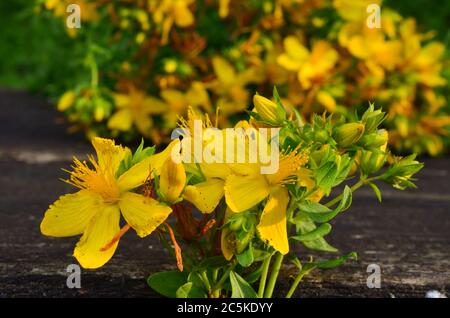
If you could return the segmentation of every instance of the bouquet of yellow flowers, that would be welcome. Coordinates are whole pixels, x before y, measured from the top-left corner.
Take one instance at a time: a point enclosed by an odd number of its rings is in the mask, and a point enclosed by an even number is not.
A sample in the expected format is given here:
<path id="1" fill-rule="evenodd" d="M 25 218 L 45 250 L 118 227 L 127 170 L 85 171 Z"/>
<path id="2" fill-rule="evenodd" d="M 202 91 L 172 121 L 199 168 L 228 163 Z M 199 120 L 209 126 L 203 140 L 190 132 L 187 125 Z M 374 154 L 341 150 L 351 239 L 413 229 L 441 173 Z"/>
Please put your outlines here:
<path id="1" fill-rule="evenodd" d="M 74 76 L 73 85 L 61 93 L 57 108 L 65 113 L 76 129 L 85 129 L 90 137 L 97 135 L 117 137 L 128 141 L 142 135 L 158 144 L 166 142 L 167 133 L 176 126 L 177 115 L 186 115 L 189 107 L 213 116 L 217 109 L 221 110 L 219 127 L 227 127 L 241 120 L 250 103 L 251 92 L 256 91 L 268 95 L 273 85 L 277 85 L 286 108 L 298 110 L 304 119 L 310 119 L 313 113 L 324 111 L 347 114 L 362 110 L 368 99 L 383 106 L 388 115 L 383 125 L 390 135 L 389 142 L 397 152 L 411 151 L 436 155 L 441 153 L 449 142 L 450 122 L 447 80 L 444 75 L 449 64 L 443 44 L 432 40 L 433 32 L 421 33 L 414 19 L 403 17 L 393 10 L 383 7 L 380 0 L 268 0 L 258 1 L 216 0 L 164 0 L 160 1 L 124 0 L 120 1 L 86 0 L 40 0 L 41 8 L 67 23 L 76 12 L 66 13 L 65 9 L 69 3 L 79 4 L 80 28 L 66 28 L 73 41 L 84 42 L 86 57 L 78 62 L 80 75 Z"/>
<path id="2" fill-rule="evenodd" d="M 334 115 L 313 115 L 310 122 L 304 121 L 298 112 L 289 116 L 275 88 L 273 101 L 255 94 L 249 120 L 241 120 L 232 128 L 220 129 L 216 127 L 220 119 L 216 116 L 213 124 L 209 116 L 196 113 L 191 107 L 186 118 L 179 118 L 179 128 L 173 131 L 172 140 L 164 150 L 155 154 L 155 147 L 144 147 L 142 143 L 133 154 L 129 148 L 114 144 L 113 140 L 96 137 L 91 140 L 97 156 L 89 156 L 88 162 L 75 159 L 67 182 L 80 190 L 75 193 L 62 196 L 47 210 L 41 225 L 43 235 L 58 237 L 82 235 L 72 254 L 83 267 L 93 269 L 103 266 L 113 255 L 122 236 L 133 229 L 141 239 L 151 234 L 156 235 L 175 259 L 178 270 L 152 274 L 148 279 L 148 284 L 162 295 L 170 297 L 272 297 L 283 262 L 292 262 L 299 271 L 285 297 L 291 297 L 304 276 L 314 270 L 333 268 L 356 256 L 354 251 L 326 260 L 302 259 L 297 256 L 301 249 L 338 253 L 337 249 L 328 243 L 325 237 L 332 229 L 330 221 L 351 207 L 353 192 L 363 186 L 370 186 L 381 202 L 381 192 L 376 183 L 385 182 L 400 190 L 415 187 L 413 177 L 423 166 L 413 155 L 402 157 L 391 156 L 387 150 L 388 136 L 386 130 L 378 128 L 387 115 L 371 104 L 361 117 L 350 119 Z"/>

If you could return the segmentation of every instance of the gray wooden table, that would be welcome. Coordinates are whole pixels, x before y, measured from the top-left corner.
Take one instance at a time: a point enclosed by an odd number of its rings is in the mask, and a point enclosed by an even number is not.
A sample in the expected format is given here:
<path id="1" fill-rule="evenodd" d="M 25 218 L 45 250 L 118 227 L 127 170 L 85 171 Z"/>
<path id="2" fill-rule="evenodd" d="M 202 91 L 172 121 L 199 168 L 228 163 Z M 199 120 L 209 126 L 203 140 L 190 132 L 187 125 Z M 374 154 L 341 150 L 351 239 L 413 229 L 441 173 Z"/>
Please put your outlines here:
<path id="1" fill-rule="evenodd" d="M 158 297 L 146 284 L 145 279 L 150 273 L 174 267 L 174 262 L 159 246 L 158 242 L 152 237 L 140 240 L 131 231 L 122 239 L 115 255 L 109 263 L 99 270 L 82 272 L 81 289 L 70 289 L 66 287 L 66 266 L 75 262 L 71 254 L 77 238 L 55 239 L 40 236 L 39 224 L 45 210 L 60 194 L 71 192 L 71 188 L 57 179 L 65 176 L 60 168 L 68 167 L 73 155 L 84 156 L 92 151 L 82 136 L 65 134 L 66 127 L 62 118 L 44 99 L 21 92 L 0 90 L 0 297 Z M 333 221 L 334 230 L 328 237 L 331 243 L 343 252 L 356 251 L 360 258 L 333 270 L 316 272 L 305 279 L 295 296 L 300 297 L 424 297 L 428 290 L 437 290 L 449 296 L 450 292 L 450 157 L 424 160 L 427 166 L 419 175 L 418 190 L 401 192 L 383 187 L 384 200 L 381 206 L 369 189 L 363 189 L 355 194 L 354 203 L 350 210 Z M 373 263 L 381 266 L 381 289 L 370 289 L 366 286 L 367 266 Z M 283 270 L 279 289 L 286 290 L 290 279 L 291 267 Z M 299 249 L 298 254 L 307 258 L 309 252 Z"/>

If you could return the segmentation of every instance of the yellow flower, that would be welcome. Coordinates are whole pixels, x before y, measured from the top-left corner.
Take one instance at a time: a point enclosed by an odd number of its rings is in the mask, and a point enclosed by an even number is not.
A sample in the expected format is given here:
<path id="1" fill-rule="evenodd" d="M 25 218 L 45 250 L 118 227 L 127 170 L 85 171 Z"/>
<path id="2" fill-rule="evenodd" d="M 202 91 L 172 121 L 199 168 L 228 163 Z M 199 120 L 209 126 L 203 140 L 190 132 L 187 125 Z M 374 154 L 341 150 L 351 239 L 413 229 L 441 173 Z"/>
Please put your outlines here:
<path id="1" fill-rule="evenodd" d="M 115 103 L 117 110 L 110 118 L 108 122 L 108 128 L 112 129 L 116 129 L 120 131 L 127 131 L 134 125 L 142 135 L 149 137 L 151 133 L 150 130 L 153 125 L 151 115 L 161 113 L 167 110 L 166 104 L 160 100 L 154 97 L 146 96 L 144 92 L 137 90 L 132 87 L 129 92 L 129 94 L 114 94 Z"/>
<path id="2" fill-rule="evenodd" d="M 234 173 L 227 177 L 225 184 L 225 196 L 228 207 L 234 212 L 242 212 L 250 209 L 265 199 L 268 198 L 261 216 L 260 222 L 257 227 L 259 233 L 261 238 L 276 250 L 283 254 L 287 254 L 289 250 L 287 231 L 287 218 L 286 211 L 289 200 L 289 194 L 285 184 L 294 180 L 293 177 L 298 171 L 308 160 L 304 154 L 294 151 L 286 155 L 282 155 L 280 159 L 278 172 L 270 175 L 264 175 L 260 174 L 260 164 L 241 164 L 229 165 Z"/>
<path id="3" fill-rule="evenodd" d="M 136 182 L 137 176 L 150 173 L 150 166 L 156 169 L 161 167 L 168 154 L 167 151 L 157 155 L 149 157 L 118 177 L 117 172 L 122 159 L 130 153 L 129 149 L 117 145 L 111 140 L 99 138 L 94 138 L 92 142 L 97 154 L 97 160 L 93 156 L 89 157 L 90 167 L 87 162 L 82 162 L 75 158 L 72 172 L 67 182 L 80 189 L 77 193 L 61 196 L 46 212 L 40 227 L 41 231 L 44 235 L 56 237 L 65 237 L 83 234 L 74 251 L 74 255 L 80 264 L 85 268 L 97 268 L 103 266 L 113 255 L 117 247 L 121 232 L 119 224 L 121 213 L 129 227 L 130 225 L 140 237 L 145 237 L 154 231 L 168 216 L 171 212 L 171 208 L 158 202 L 154 199 L 132 192 L 133 188 L 143 184 L 144 178 Z"/>
<path id="4" fill-rule="evenodd" d="M 289 36 L 284 39 L 284 45 L 285 53 L 279 55 L 277 62 L 282 66 L 288 70 L 297 72 L 298 79 L 304 89 L 309 89 L 312 85 L 313 82 L 320 82 L 329 75 L 339 57 L 337 51 L 333 49 L 331 45 L 327 42 L 322 40 L 314 43 L 311 53 L 305 46 L 304 47 L 296 37 L 292 36 Z"/>
<path id="5" fill-rule="evenodd" d="M 201 108 L 210 114 L 212 111 L 212 105 L 205 87 L 201 82 L 193 82 L 190 88 L 185 92 L 173 89 L 164 89 L 160 94 L 166 105 L 166 111 L 164 115 L 164 119 L 168 127 L 175 127 L 180 115 L 184 114 L 190 106 L 196 108 Z"/>
<path id="6" fill-rule="evenodd" d="M 242 72 L 237 72 L 230 63 L 221 57 L 216 56 L 212 60 L 213 69 L 217 79 L 209 83 L 209 87 L 218 95 L 217 105 L 225 116 L 244 111 L 247 107 L 250 94 L 245 86 L 250 83 L 260 83 L 263 79 L 262 69 L 257 67 L 250 67 Z"/>
<path id="7" fill-rule="evenodd" d="M 365 61 L 368 68 L 372 70 L 372 73 L 382 72 L 382 76 L 384 76 L 383 70 L 392 70 L 401 62 L 402 56 L 402 45 L 400 41 L 395 39 L 391 40 L 386 39 L 384 31 L 380 29 L 374 29 L 368 28 L 364 22 L 349 22 L 340 29 L 339 36 L 339 41 L 340 45 L 348 49 L 351 54 L 357 58 Z M 377 66 L 382 68 L 381 71 L 376 69 Z"/>
<path id="8" fill-rule="evenodd" d="M 156 23 L 161 25 L 162 29 L 162 45 L 167 44 L 170 31 L 174 23 L 179 27 L 184 28 L 189 26 L 194 23 L 194 16 L 189 9 L 189 5 L 193 4 L 195 0 L 164 0 L 160 1 L 150 0 L 150 9 L 153 13 L 153 19 Z"/>
<path id="9" fill-rule="evenodd" d="M 207 163 L 203 160 L 198 163 L 194 163 L 196 159 L 198 160 L 203 158 L 196 158 L 195 157 L 194 143 L 199 141 L 192 139 L 197 137 L 194 132 L 194 120 L 202 120 L 202 128 L 211 128 L 213 127 L 207 115 L 204 120 L 189 107 L 187 119 L 180 118 L 180 126 L 189 131 L 189 135 L 183 137 L 183 143 L 181 147 L 182 151 L 182 157 L 187 156 L 184 152 L 190 146 L 189 152 L 191 156 L 188 162 L 184 163 L 185 170 L 192 174 L 204 178 L 204 181 L 191 185 L 187 185 L 184 190 L 183 198 L 193 204 L 197 209 L 203 213 L 212 213 L 220 202 L 224 194 L 224 185 L 226 177 L 231 173 L 230 169 L 226 163 Z M 203 148 L 210 140 L 204 135 L 201 139 Z M 227 145 L 223 145 L 224 149 Z"/>
<path id="10" fill-rule="evenodd" d="M 351 21 L 364 21 L 368 18 L 369 14 L 367 11 L 367 7 L 372 4 L 380 5 L 381 0 L 333 0 L 333 5 L 336 9 L 339 15 L 346 20 Z"/>

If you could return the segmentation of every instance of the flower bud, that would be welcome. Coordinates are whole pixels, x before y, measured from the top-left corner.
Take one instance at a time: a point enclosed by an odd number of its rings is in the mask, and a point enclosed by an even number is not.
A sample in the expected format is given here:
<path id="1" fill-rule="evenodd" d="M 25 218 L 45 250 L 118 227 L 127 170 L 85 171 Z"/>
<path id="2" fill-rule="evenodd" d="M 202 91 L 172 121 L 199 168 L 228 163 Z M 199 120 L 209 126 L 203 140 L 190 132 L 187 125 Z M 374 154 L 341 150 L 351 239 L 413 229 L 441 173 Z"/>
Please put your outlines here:
<path id="1" fill-rule="evenodd" d="M 75 93 L 72 91 L 68 91 L 64 93 L 60 98 L 57 105 L 57 109 L 60 111 L 64 111 L 74 104 L 74 102 L 76 97 Z"/>
<path id="2" fill-rule="evenodd" d="M 253 101 L 256 111 L 260 117 L 260 119 L 266 122 L 275 125 L 283 124 L 282 123 L 286 118 L 286 112 L 283 108 L 272 101 L 262 96 L 258 95 L 254 95 Z"/>
<path id="3" fill-rule="evenodd" d="M 236 236 L 236 254 L 241 254 L 247 247 L 249 245 L 255 234 L 255 228 L 253 225 L 252 227 L 247 230 L 249 231 L 241 230 Z"/>
<path id="4" fill-rule="evenodd" d="M 377 148 L 383 150 L 385 150 L 387 144 L 388 138 L 388 134 L 386 130 L 382 129 L 379 129 L 381 130 L 378 130 L 374 133 L 369 134 L 362 137 L 359 143 L 366 148 Z"/>
<path id="5" fill-rule="evenodd" d="M 364 174 L 369 175 L 374 173 L 381 169 L 386 161 L 387 157 L 386 153 L 378 150 L 370 151 L 363 150 L 361 153 L 360 160 L 360 164 L 361 170 Z"/>
<path id="6" fill-rule="evenodd" d="M 185 170 L 182 163 L 176 163 L 170 158 L 166 160 L 161 169 L 159 184 L 159 191 L 164 201 L 170 204 L 174 203 L 179 199 L 182 192 L 185 186 L 186 182 L 186 175 Z"/>
<path id="7" fill-rule="evenodd" d="M 319 143 L 324 144 L 328 141 L 329 137 L 329 133 L 324 129 L 321 129 L 314 132 L 314 140 Z"/>
<path id="8" fill-rule="evenodd" d="M 365 128 L 363 123 L 348 123 L 337 127 L 334 130 L 333 137 L 340 147 L 346 148 L 357 142 L 361 138 L 364 133 Z"/>
<path id="9" fill-rule="evenodd" d="M 370 103 L 370 106 L 363 115 L 362 118 L 362 122 L 363 122 L 365 126 L 365 130 L 367 134 L 371 134 L 371 133 L 375 132 L 378 127 L 385 118 L 385 113 L 383 112 L 379 109 L 378 110 L 374 110 L 374 105 Z"/>

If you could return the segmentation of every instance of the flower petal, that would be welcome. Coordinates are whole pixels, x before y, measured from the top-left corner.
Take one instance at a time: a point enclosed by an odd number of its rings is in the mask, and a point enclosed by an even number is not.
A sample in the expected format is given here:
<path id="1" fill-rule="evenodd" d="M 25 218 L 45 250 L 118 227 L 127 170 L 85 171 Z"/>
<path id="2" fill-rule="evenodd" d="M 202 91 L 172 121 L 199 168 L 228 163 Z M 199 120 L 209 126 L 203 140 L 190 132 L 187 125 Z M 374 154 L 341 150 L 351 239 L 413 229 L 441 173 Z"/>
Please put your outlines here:
<path id="1" fill-rule="evenodd" d="M 221 83 L 227 85 L 227 84 L 231 84 L 235 81 L 236 73 L 234 69 L 229 62 L 224 59 L 220 57 L 214 57 L 212 60 L 214 71 L 218 78 Z"/>
<path id="2" fill-rule="evenodd" d="M 289 248 L 287 232 L 287 222 L 286 211 L 289 200 L 289 195 L 287 189 L 282 186 L 278 186 L 272 190 L 266 205 L 263 211 L 259 225 L 257 226 L 261 239 L 265 241 L 276 250 L 283 254 L 283 255 L 289 253 Z"/>
<path id="3" fill-rule="evenodd" d="M 108 125 L 107 123 L 109 129 L 116 129 L 121 131 L 125 131 L 129 130 L 132 124 L 132 117 L 130 111 L 127 109 L 121 109 L 112 115 L 108 121 Z"/>
<path id="4" fill-rule="evenodd" d="M 131 152 L 128 148 L 120 146 L 115 144 L 114 140 L 97 137 L 94 137 L 91 142 L 96 151 L 98 160 L 100 167 L 106 170 L 109 170 L 111 175 L 115 175 L 120 163 L 128 152 Z"/>
<path id="5" fill-rule="evenodd" d="M 172 150 L 174 146 L 179 146 L 179 140 L 174 140 L 167 146 L 165 150 L 157 154 L 151 156 L 145 159 L 133 166 L 119 177 L 117 184 L 122 191 L 125 191 L 136 188 L 143 184 L 148 178 L 152 178 L 151 173 L 152 171 L 156 171 L 157 174 L 159 174 L 164 163 L 171 156 Z"/>
<path id="6" fill-rule="evenodd" d="M 48 236 L 59 237 L 64 237 L 82 234 L 87 227 L 89 222 L 98 210 L 98 207 L 101 203 L 101 197 L 98 195 L 84 190 L 79 191 L 79 192 L 62 196 L 49 207 L 45 214 L 40 226 L 41 233 Z"/>
<path id="7" fill-rule="evenodd" d="M 210 213 L 216 208 L 224 194 L 224 180 L 213 178 L 215 179 L 210 179 L 204 182 L 199 183 L 195 185 L 190 185 L 186 187 L 183 197 L 188 201 L 195 205 L 202 213 Z"/>
<path id="8" fill-rule="evenodd" d="M 91 220 L 83 235 L 76 246 L 73 254 L 83 268 L 88 268 L 92 269 L 101 267 L 112 257 L 118 245 L 118 241 L 114 243 L 111 247 L 103 251 L 100 250 L 111 242 L 114 237 L 120 230 L 119 224 L 120 218 L 120 213 L 117 205 L 103 205 L 97 212 Z"/>
<path id="9" fill-rule="evenodd" d="M 149 197 L 130 192 L 122 194 L 119 204 L 120 208 L 125 219 L 128 224 L 135 229 L 135 230 L 140 237 L 144 237 L 150 234 L 162 223 L 167 219 L 172 210 L 171 208 Z"/>
<path id="10" fill-rule="evenodd" d="M 237 212 L 241 212 L 250 209 L 268 196 L 270 192 L 269 186 L 264 176 L 260 175 L 250 175 L 246 176 L 230 175 L 227 179 L 225 185 L 225 192 L 226 202 L 232 211 Z"/>

